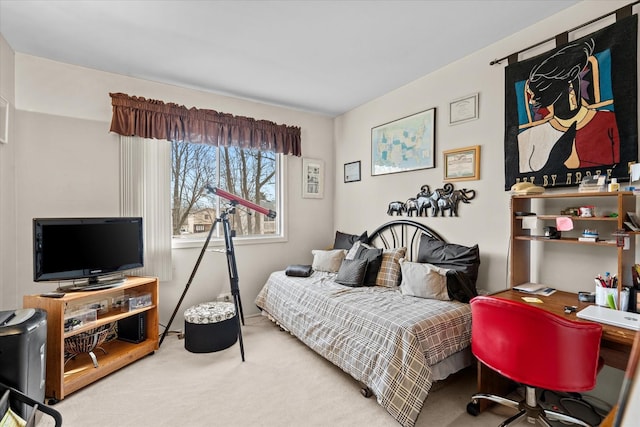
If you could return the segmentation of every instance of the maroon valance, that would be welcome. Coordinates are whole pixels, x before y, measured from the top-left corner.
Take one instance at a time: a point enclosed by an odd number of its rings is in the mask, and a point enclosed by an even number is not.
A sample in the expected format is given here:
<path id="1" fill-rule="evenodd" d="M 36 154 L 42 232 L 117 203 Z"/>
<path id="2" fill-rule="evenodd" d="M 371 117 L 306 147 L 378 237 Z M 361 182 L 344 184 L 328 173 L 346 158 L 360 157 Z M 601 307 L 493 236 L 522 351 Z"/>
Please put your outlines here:
<path id="1" fill-rule="evenodd" d="M 252 148 L 297 156 L 301 156 L 301 127 L 281 125 L 268 121 L 222 113 L 213 110 L 190 108 L 171 103 L 131 96 L 121 93 L 111 93 L 113 112 L 110 130 L 121 135 L 208 144 L 216 146 L 238 146 L 244 148 Z"/>

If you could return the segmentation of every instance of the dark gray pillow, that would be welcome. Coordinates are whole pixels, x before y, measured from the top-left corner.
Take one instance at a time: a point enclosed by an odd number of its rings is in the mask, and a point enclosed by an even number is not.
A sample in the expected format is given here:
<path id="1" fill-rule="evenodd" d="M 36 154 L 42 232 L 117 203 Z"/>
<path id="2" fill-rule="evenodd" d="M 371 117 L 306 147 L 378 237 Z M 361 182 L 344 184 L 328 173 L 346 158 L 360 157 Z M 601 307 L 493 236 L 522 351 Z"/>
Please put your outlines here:
<path id="1" fill-rule="evenodd" d="M 456 244 L 448 243 L 422 235 L 420 242 L 417 260 L 419 262 L 428 263 L 451 270 L 447 273 L 447 288 L 450 298 L 463 302 L 468 303 L 470 299 L 477 295 L 476 283 L 480 261 L 479 249 L 478 245 L 468 247 Z"/>
<path id="2" fill-rule="evenodd" d="M 423 235 L 421 238 L 418 253 L 417 262 L 429 263 L 443 268 L 452 269 L 462 272 L 467 276 L 474 286 L 476 284 L 480 262 L 479 248 L 477 244 L 471 247 L 445 242 Z"/>
<path id="3" fill-rule="evenodd" d="M 358 259 L 348 260 L 344 259 L 336 276 L 335 282 L 352 287 L 358 287 L 362 286 L 367 266 L 367 259 Z"/>
<path id="4" fill-rule="evenodd" d="M 336 231 L 334 242 L 333 249 L 344 249 L 349 250 L 353 245 L 356 241 L 360 241 L 366 243 L 368 240 L 367 230 L 360 235 L 356 235 L 344 233 Z"/>
<path id="5" fill-rule="evenodd" d="M 367 267 L 363 283 L 366 286 L 376 286 L 376 278 L 381 266 L 382 260 L 383 249 L 373 248 L 368 248 L 364 246 L 360 246 L 355 255 L 355 259 L 363 259 L 367 260 Z"/>

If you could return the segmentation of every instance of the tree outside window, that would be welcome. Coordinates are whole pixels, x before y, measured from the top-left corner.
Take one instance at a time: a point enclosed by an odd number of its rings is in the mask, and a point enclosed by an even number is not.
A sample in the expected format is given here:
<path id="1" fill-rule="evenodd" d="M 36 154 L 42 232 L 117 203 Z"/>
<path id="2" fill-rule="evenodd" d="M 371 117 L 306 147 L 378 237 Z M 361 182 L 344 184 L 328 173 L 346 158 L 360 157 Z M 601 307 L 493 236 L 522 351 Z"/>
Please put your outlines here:
<path id="1" fill-rule="evenodd" d="M 219 147 L 181 142 L 172 142 L 172 173 L 171 184 L 173 237 L 181 239 L 204 239 L 228 201 L 207 191 L 206 186 L 216 187 L 259 205 L 275 211 L 278 204 L 277 184 L 279 155 L 273 152 L 254 149 L 243 149 L 239 147 Z M 238 205 L 234 214 L 229 216 L 230 225 L 236 232 L 236 236 L 248 236 L 275 235 L 279 233 L 278 222 Z M 221 236 L 222 228 L 213 232 L 213 237 Z"/>

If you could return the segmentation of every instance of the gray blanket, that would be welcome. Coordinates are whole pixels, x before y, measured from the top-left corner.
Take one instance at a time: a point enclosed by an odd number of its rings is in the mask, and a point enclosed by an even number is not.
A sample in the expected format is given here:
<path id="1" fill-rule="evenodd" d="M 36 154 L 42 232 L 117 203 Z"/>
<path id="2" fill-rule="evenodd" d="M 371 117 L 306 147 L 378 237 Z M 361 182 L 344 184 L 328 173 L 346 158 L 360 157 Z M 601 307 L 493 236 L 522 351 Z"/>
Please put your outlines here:
<path id="1" fill-rule="evenodd" d="M 314 272 L 309 278 L 287 277 L 282 270 L 272 274 L 256 299 L 256 304 L 282 326 L 315 351 L 370 388 L 381 405 L 403 426 L 414 426 L 432 384 L 430 366 L 470 345 L 471 315 L 469 305 L 454 301 L 442 301 L 403 296 L 398 289 L 378 287 L 346 287 L 334 282 L 335 273 Z"/>

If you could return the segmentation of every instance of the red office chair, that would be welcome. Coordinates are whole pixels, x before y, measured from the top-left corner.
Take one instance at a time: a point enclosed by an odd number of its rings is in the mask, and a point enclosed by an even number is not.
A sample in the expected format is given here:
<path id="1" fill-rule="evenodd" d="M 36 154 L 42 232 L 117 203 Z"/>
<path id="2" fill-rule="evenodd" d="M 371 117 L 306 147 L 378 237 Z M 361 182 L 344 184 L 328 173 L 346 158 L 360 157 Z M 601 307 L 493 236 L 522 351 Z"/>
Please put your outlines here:
<path id="1" fill-rule="evenodd" d="M 563 392 L 575 392 L 591 390 L 595 387 L 597 374 L 602 364 L 599 355 L 602 326 L 596 323 L 573 321 L 545 310 L 520 302 L 485 296 L 478 296 L 471 300 L 472 320 L 472 352 L 481 362 L 502 375 L 525 386 L 525 399 L 519 402 L 499 396 L 482 393 L 475 394 L 472 398 L 474 403 L 479 399 L 487 399 L 520 410 L 517 414 L 504 421 L 500 426 L 506 426 L 526 416 L 530 423 L 539 422 L 542 426 L 550 427 L 549 419 L 591 427 L 583 421 L 562 413 L 542 408 L 536 400 L 536 387 Z"/>

